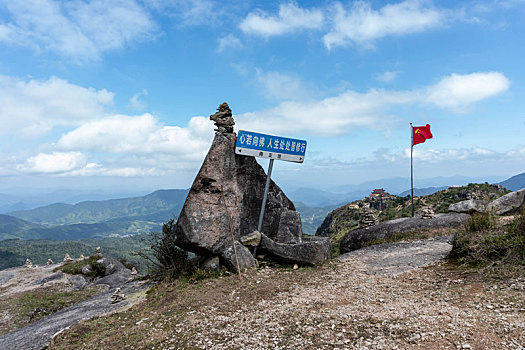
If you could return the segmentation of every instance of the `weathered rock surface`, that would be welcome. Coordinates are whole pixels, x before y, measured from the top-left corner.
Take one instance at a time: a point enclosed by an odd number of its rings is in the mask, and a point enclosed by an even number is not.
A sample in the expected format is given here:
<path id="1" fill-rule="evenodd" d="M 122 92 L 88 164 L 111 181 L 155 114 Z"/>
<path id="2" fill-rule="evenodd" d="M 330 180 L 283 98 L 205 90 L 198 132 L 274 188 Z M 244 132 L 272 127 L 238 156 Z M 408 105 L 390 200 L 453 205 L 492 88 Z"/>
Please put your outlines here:
<path id="1" fill-rule="evenodd" d="M 494 211 L 495 214 L 500 215 L 504 214 L 511 213 L 525 204 L 525 188 L 520 190 L 509 193 L 489 203 L 487 209 L 490 211 Z"/>
<path id="2" fill-rule="evenodd" d="M 330 244 L 328 238 L 320 237 L 310 237 L 306 238 L 300 243 L 292 244 L 278 243 L 266 236 L 265 234 L 261 234 L 261 248 L 273 257 L 285 262 L 296 263 L 307 265 L 317 265 L 330 258 Z"/>
<path id="3" fill-rule="evenodd" d="M 259 245 L 261 240 L 261 233 L 257 231 L 253 231 L 253 232 L 240 238 L 240 242 L 244 245 L 246 246 L 255 247 Z"/>
<path id="4" fill-rule="evenodd" d="M 482 211 L 484 207 L 483 205 L 483 201 L 472 199 L 468 199 L 470 200 L 467 200 L 456 203 L 451 204 L 448 209 L 450 212 L 463 213 L 467 213 L 471 214 L 475 212 L 480 212 Z"/>
<path id="5" fill-rule="evenodd" d="M 255 260 L 250 252 L 247 247 L 236 241 L 235 246 L 238 258 L 239 268 L 241 271 L 246 269 L 256 267 Z M 225 248 L 221 254 L 221 256 L 225 262 L 227 266 L 233 269 L 237 269 L 237 262 L 233 246 L 230 246 Z"/>
<path id="6" fill-rule="evenodd" d="M 230 230 L 230 219 L 235 240 L 257 229 L 258 219 L 263 196 L 266 177 L 264 170 L 256 161 L 254 157 L 237 155 L 234 153 L 236 138 L 234 133 L 219 133 L 215 135 L 214 140 L 201 168 L 190 190 L 176 225 L 176 244 L 183 249 L 202 255 L 218 255 L 227 247 L 232 245 Z M 269 189 L 262 230 L 267 236 L 273 239 L 300 242 L 302 233 L 300 219 L 293 204 L 272 180 Z"/>
<path id="7" fill-rule="evenodd" d="M 363 247 L 367 243 L 378 239 L 382 239 L 398 233 L 412 231 L 418 229 L 443 227 L 448 228 L 458 227 L 470 220 L 470 215 L 461 213 L 451 213 L 447 214 L 436 214 L 435 218 L 427 219 L 423 219 L 420 217 L 402 218 L 383 222 L 374 226 L 354 230 L 345 235 L 341 241 L 340 246 L 340 253 L 343 254 Z"/>

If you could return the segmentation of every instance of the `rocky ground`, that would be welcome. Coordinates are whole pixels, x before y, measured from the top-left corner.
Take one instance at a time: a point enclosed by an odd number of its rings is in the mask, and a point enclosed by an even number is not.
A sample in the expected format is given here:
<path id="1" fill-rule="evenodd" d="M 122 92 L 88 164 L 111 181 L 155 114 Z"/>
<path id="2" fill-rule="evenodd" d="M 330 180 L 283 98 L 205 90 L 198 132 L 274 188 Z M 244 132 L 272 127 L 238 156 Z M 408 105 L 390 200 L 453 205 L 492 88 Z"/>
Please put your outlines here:
<path id="1" fill-rule="evenodd" d="M 163 283 L 150 292 L 147 300 L 125 311 L 79 323 L 57 336 L 50 344 L 49 349 L 173 349 L 186 348 L 219 349 L 525 349 L 525 276 L 513 272 L 504 278 L 490 277 L 451 266 L 440 259 L 450 251 L 449 236 L 411 242 L 391 243 L 367 248 L 346 254 L 319 268 L 262 268 L 245 273 L 241 281 L 234 274 L 192 284 L 180 282 Z"/>
<path id="2" fill-rule="evenodd" d="M 52 265 L 33 267 L 32 268 L 20 267 L 0 271 L 0 349 L 4 350 L 15 349 L 33 350 L 41 349 L 47 345 L 53 336 L 76 323 L 97 316 L 127 308 L 140 300 L 144 296 L 144 292 L 151 286 L 151 282 L 133 281 L 129 274 L 115 273 L 104 278 L 103 283 L 95 285 L 88 282 L 81 276 L 52 271 L 61 264 Z M 46 305 L 53 303 L 53 307 L 61 310 L 49 316 L 39 319 L 38 314 L 43 308 L 34 309 L 31 314 L 31 305 L 36 303 Z M 118 286 L 127 296 L 126 300 L 116 304 L 111 304 L 111 295 Z M 35 314 L 37 321 L 32 319 Z M 56 310 L 46 310 L 52 312 Z"/>

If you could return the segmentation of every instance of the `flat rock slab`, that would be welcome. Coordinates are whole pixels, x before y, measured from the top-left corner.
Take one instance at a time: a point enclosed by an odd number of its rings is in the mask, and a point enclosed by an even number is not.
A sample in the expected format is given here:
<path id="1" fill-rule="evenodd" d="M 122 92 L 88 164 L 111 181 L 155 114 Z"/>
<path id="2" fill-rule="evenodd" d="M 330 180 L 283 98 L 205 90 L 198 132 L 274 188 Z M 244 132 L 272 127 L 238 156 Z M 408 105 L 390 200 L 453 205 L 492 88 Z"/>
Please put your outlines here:
<path id="1" fill-rule="evenodd" d="M 262 238 L 260 247 L 265 251 L 278 260 L 290 263 L 297 263 L 303 265 L 318 265 L 326 260 L 330 259 L 330 243 L 328 238 L 322 237 L 314 237 L 304 238 L 302 243 L 290 244 L 279 243 L 274 241 L 263 234 L 261 234 Z"/>
<path id="2" fill-rule="evenodd" d="M 408 232 L 420 229 L 445 228 L 451 228 L 458 227 L 468 222 L 471 218 L 469 214 L 455 213 L 450 213 L 446 214 L 437 214 L 434 218 L 428 219 L 423 219 L 419 217 L 402 218 L 383 222 L 373 226 L 354 230 L 346 234 L 341 241 L 340 246 L 340 253 L 343 254 L 361 248 L 378 239 L 383 239 L 399 233 Z"/>
<path id="3" fill-rule="evenodd" d="M 421 267 L 429 265 L 447 256 L 452 248 L 452 241 L 453 235 L 409 242 L 400 242 L 383 244 L 371 246 L 340 255 L 337 260 L 344 262 L 354 261 L 360 263 L 367 274 L 374 275 L 382 275 L 393 276 Z"/>
<path id="4" fill-rule="evenodd" d="M 5 350 L 39 350 L 48 345 L 52 338 L 58 333 L 70 326 L 80 321 L 104 314 L 117 311 L 128 306 L 130 301 L 126 300 L 112 305 L 110 298 L 114 291 L 114 288 L 89 299 L 62 310 L 56 313 L 30 324 L 25 327 L 4 335 L 0 337 L 0 349 Z M 141 292 L 149 288 L 153 284 L 138 281 L 127 283 L 127 284 L 121 287 L 123 293 L 129 298 L 130 295 Z"/>
<path id="5" fill-rule="evenodd" d="M 525 201 L 525 188 L 520 190 L 509 193 L 489 203 L 488 207 L 488 211 L 492 211 L 496 214 L 499 215 L 511 213 L 515 211 L 520 207 L 524 205 Z"/>

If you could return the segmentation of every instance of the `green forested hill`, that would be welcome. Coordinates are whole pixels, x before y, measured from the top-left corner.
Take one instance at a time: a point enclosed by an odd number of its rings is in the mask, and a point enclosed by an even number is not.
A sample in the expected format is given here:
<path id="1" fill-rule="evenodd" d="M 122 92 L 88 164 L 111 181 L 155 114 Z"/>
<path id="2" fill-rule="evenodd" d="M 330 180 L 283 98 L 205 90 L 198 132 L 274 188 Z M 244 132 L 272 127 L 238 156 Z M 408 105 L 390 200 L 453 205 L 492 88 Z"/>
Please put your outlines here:
<path id="1" fill-rule="evenodd" d="M 30 210 L 11 212 L 9 215 L 28 221 L 41 224 L 54 225 L 88 224 L 101 223 L 108 221 L 165 221 L 178 216 L 187 194 L 188 190 L 172 189 L 174 190 L 159 190 L 145 196 L 101 201 L 87 201 L 72 205 L 60 203 L 50 205 Z"/>
<path id="2" fill-rule="evenodd" d="M 77 258 L 82 254 L 88 256 L 95 254 L 97 245 L 101 247 L 103 254 L 118 259 L 123 259 L 136 265 L 139 271 L 146 272 L 146 261 L 133 254 L 134 251 L 140 250 L 146 247 L 148 235 L 138 235 L 122 238 L 87 239 L 71 241 L 37 240 L 23 240 L 13 239 L 0 241 L 0 270 L 16 266 L 21 266 L 25 263 L 25 259 L 28 258 L 35 264 L 44 265 L 49 257 L 55 262 L 61 262 L 67 252 L 72 258 Z"/>

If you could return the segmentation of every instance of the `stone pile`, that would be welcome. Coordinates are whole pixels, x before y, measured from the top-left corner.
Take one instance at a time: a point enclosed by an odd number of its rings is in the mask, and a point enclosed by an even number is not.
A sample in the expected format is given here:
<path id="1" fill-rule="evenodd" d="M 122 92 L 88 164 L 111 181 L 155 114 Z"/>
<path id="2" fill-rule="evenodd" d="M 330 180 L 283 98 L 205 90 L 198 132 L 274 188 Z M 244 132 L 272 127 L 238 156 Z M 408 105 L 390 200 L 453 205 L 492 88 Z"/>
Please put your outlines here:
<path id="1" fill-rule="evenodd" d="M 131 270 L 131 275 L 137 275 L 138 273 L 135 267 L 133 266 Z"/>
<path id="2" fill-rule="evenodd" d="M 53 260 L 49 258 L 47 261 L 47 265 L 52 265 L 53 264 Z"/>
<path id="3" fill-rule="evenodd" d="M 73 260 L 68 253 L 66 253 L 64 258 L 63 261 L 65 262 L 69 262 L 73 261 Z"/>
<path id="4" fill-rule="evenodd" d="M 125 294 L 122 293 L 120 288 L 116 288 L 115 292 L 112 294 L 111 299 L 111 303 L 114 304 L 125 300 L 126 298 Z"/>
<path id="5" fill-rule="evenodd" d="M 360 228 L 363 228 L 373 226 L 379 223 L 378 217 L 374 210 L 370 208 L 363 208 L 361 214 L 360 212 L 359 224 Z"/>
<path id="6" fill-rule="evenodd" d="M 101 247 L 99 246 L 97 247 L 96 248 L 96 257 L 100 259 L 100 258 L 104 257 L 102 255 Z"/>
<path id="7" fill-rule="evenodd" d="M 84 260 L 85 258 L 85 257 L 82 253 L 79 258 L 79 259 Z"/>
<path id="8" fill-rule="evenodd" d="M 423 219 L 430 219 L 435 217 L 435 213 L 431 206 L 425 206 L 420 209 L 421 217 Z"/>
<path id="9" fill-rule="evenodd" d="M 33 266 L 33 265 L 30 259 L 28 258 L 27 258 L 24 266 L 28 268 L 32 268 Z"/>

